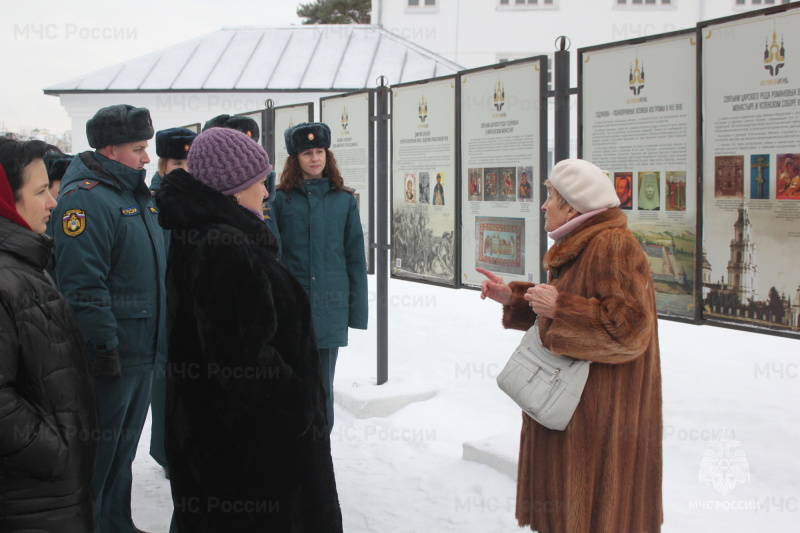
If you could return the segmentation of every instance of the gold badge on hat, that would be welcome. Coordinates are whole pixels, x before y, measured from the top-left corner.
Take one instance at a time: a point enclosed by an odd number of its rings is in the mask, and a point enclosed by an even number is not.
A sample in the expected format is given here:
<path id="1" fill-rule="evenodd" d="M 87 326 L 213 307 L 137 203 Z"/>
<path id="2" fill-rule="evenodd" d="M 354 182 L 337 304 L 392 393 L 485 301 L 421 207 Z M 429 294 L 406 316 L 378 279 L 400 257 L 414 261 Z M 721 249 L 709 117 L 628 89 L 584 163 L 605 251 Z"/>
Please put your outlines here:
<path id="1" fill-rule="evenodd" d="M 184 148 L 184 149 L 187 153 L 190 149 L 190 145 L 188 144 L 186 144 Z"/>
<path id="2" fill-rule="evenodd" d="M 309 141 L 313 141 L 315 137 L 313 133 L 309 133 L 308 135 L 308 139 Z"/>
<path id="3" fill-rule="evenodd" d="M 75 237 L 81 234 L 86 229 L 86 214 L 84 210 L 79 209 L 65 210 L 65 212 L 62 218 L 62 227 L 64 234 L 71 237 Z"/>
<path id="4" fill-rule="evenodd" d="M 252 132 L 249 129 L 246 133 L 248 136 L 252 138 L 253 136 Z"/>

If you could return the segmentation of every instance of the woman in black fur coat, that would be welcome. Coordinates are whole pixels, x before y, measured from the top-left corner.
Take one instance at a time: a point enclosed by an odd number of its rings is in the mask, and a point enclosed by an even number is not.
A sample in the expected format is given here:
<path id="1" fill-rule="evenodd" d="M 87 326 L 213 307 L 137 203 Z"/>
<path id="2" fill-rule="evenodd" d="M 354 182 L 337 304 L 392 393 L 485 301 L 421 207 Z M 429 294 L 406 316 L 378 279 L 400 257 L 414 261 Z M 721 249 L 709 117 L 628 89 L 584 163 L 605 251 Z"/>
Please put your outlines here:
<path id="1" fill-rule="evenodd" d="M 172 232 L 167 271 L 169 350 L 166 411 L 166 447 L 177 529 L 181 532 L 342 532 L 342 523 L 331 458 L 319 359 L 314 339 L 308 297 L 293 275 L 274 258 L 276 243 L 260 215 L 262 203 L 267 195 L 263 182 L 271 168 L 266 153 L 256 142 L 234 129 L 212 128 L 196 137 L 189 153 L 190 174 L 178 169 L 166 176 L 157 195 L 160 224 Z"/>

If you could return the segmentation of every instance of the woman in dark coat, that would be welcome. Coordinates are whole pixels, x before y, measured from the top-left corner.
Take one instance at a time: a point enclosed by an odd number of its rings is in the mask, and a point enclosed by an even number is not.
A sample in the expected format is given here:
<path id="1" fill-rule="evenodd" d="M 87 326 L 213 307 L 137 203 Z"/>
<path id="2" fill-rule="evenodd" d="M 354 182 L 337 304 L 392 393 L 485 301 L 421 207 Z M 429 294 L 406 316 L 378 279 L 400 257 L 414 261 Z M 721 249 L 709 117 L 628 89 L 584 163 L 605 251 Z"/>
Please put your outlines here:
<path id="1" fill-rule="evenodd" d="M 251 139 L 234 129 L 212 128 L 197 136 L 189 152 L 189 173 L 178 169 L 166 176 L 157 195 L 161 226 L 172 231 L 167 273 L 169 357 L 167 372 L 166 447 L 177 527 L 180 532 L 340 532 L 342 527 L 324 408 L 325 402 L 308 298 L 294 276 L 274 258 L 275 240 L 259 215 L 267 193 L 263 182 L 271 168 L 265 151 Z"/>
<path id="2" fill-rule="evenodd" d="M 49 182 L 43 159 L 50 146 L 40 141 L 21 142 L 0 138 L 0 531 L 7 532 L 90 533 L 94 530 L 91 486 L 97 435 L 97 417 L 93 383 L 89 373 L 84 344 L 68 303 L 58 292 L 44 268 L 52 253 L 54 241 L 44 234 L 51 210 L 57 204 L 48 190 Z"/>

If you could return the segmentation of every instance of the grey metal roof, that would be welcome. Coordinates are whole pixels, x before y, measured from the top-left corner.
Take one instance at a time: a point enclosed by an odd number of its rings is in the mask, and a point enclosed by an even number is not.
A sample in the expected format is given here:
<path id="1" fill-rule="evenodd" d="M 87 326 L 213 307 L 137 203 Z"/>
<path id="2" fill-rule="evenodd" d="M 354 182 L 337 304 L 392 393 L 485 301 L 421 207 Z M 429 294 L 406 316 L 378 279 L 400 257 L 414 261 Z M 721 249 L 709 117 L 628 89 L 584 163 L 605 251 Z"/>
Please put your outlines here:
<path id="1" fill-rule="evenodd" d="M 191 91 L 252 91 L 279 90 L 283 91 L 350 90 L 375 87 L 377 77 L 385 75 L 391 85 L 452 74 L 464 68 L 376 25 L 305 25 L 293 27 L 239 27 L 227 28 L 121 63 L 50 86 L 43 91 L 47 94 L 108 91 L 134 92 Z"/>

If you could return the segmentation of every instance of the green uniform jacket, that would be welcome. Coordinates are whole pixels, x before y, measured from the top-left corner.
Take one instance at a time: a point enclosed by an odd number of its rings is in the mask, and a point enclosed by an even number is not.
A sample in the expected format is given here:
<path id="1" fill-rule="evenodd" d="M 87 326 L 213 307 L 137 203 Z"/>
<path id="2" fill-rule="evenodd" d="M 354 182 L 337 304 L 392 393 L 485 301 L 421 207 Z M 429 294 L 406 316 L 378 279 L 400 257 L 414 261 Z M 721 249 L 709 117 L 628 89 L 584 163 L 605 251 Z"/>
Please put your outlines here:
<path id="1" fill-rule="evenodd" d="M 311 303 L 314 330 L 319 348 L 346 347 L 348 339 L 347 328 L 366 329 L 368 322 L 368 299 L 366 261 L 363 232 L 355 197 L 350 192 L 334 189 L 327 177 L 314 180 L 305 180 L 300 188 L 293 189 L 290 194 L 281 190 L 277 191 L 272 207 L 280 232 L 282 244 L 281 262 L 289 268 L 307 292 Z"/>
<path id="2" fill-rule="evenodd" d="M 150 192 L 144 182 L 145 170 L 137 171 L 90 150 L 76 156 L 64 175 L 57 207 L 52 211 L 53 232 L 56 243 L 56 280 L 60 290 L 71 304 L 90 351 L 102 352 L 117 348 L 124 368 L 153 362 L 157 353 L 166 354 L 165 305 L 164 276 L 167 265 L 163 232 L 158 223 L 158 212 Z"/>

